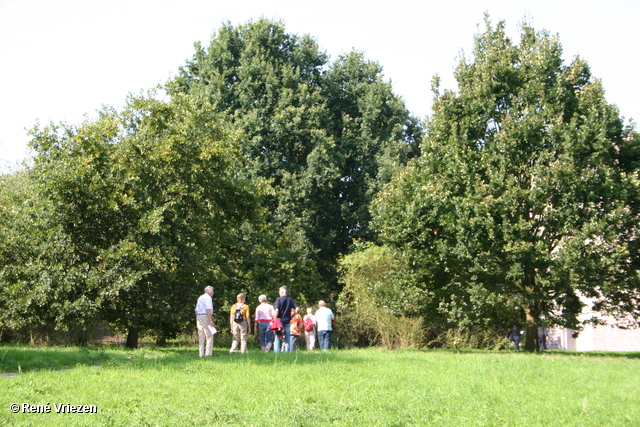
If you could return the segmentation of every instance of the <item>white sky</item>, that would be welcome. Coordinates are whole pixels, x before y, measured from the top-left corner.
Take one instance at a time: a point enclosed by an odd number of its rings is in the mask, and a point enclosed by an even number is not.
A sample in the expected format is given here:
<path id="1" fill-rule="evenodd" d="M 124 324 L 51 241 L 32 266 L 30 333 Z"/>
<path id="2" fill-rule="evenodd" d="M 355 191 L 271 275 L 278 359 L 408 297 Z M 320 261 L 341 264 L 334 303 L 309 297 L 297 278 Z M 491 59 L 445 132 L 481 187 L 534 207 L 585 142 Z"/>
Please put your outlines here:
<path id="1" fill-rule="evenodd" d="M 28 155 L 26 129 L 32 128 L 38 120 L 43 124 L 63 121 L 79 125 L 87 113 L 91 118 L 103 104 L 121 108 L 128 93 L 136 93 L 167 81 L 193 53 L 193 43 L 198 40 L 207 45 L 211 35 L 225 20 L 237 25 L 262 17 L 284 20 L 288 33 L 311 34 L 332 59 L 355 48 L 382 65 L 386 76 L 414 114 L 422 118 L 430 114 L 431 97 L 430 82 L 434 74 L 440 74 L 443 88 L 456 89 L 452 73 L 460 50 L 470 57 L 473 38 L 486 10 L 493 21 L 506 20 L 508 32 L 516 39 L 519 22 L 525 17 L 538 30 L 545 29 L 560 36 L 566 62 L 579 53 L 589 64 L 594 76 L 603 80 L 608 101 L 618 105 L 623 116 L 640 120 L 638 72 L 640 63 L 638 52 L 640 7 L 639 0 L 533 0 L 465 0 L 461 1 L 397 0 L 389 2 L 354 0 L 293 1 L 287 0 L 0 0 L 0 170 L 11 170 Z"/>

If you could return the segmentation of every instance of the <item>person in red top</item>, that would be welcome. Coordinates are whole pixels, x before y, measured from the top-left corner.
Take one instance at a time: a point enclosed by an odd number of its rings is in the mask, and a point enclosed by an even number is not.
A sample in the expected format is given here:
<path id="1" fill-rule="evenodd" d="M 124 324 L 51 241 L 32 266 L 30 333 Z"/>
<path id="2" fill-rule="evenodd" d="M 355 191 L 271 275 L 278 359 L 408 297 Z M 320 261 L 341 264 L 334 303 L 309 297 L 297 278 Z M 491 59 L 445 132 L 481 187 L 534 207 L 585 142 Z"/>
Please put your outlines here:
<path id="1" fill-rule="evenodd" d="M 313 312 L 313 308 L 308 306 L 307 311 L 307 315 L 304 316 L 303 320 L 305 340 L 307 345 L 307 350 L 314 350 L 315 346 L 316 336 L 316 318 Z"/>
<path id="2" fill-rule="evenodd" d="M 300 336 L 303 329 L 303 320 L 301 316 L 296 309 L 291 309 L 291 319 L 289 327 L 290 327 L 290 341 L 291 351 L 296 351 L 296 345 L 298 337 Z"/>

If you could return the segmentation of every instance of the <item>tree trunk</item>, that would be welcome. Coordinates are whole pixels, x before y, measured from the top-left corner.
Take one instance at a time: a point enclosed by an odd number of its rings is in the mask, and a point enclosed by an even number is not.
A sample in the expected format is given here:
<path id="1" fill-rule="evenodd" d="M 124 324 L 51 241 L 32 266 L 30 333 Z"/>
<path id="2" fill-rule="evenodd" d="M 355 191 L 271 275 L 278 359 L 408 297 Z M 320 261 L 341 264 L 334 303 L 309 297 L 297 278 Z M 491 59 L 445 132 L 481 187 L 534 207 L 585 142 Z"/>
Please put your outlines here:
<path id="1" fill-rule="evenodd" d="M 87 328 L 86 327 L 82 327 L 79 331 L 76 336 L 76 344 L 80 346 L 86 347 L 88 343 L 88 339 L 89 333 Z"/>
<path id="2" fill-rule="evenodd" d="M 138 346 L 138 342 L 139 328 L 136 326 L 129 326 L 127 336 L 125 347 L 128 348 L 132 349 L 136 349 Z"/>
<path id="3" fill-rule="evenodd" d="M 526 332 L 525 351 L 534 351 L 539 348 L 538 337 L 539 312 L 537 309 L 525 308 L 526 320 Z"/>
<path id="4" fill-rule="evenodd" d="M 530 306 L 524 308 L 526 319 L 526 337 L 524 349 L 531 352 L 538 349 L 538 330 L 540 311 L 540 307 L 533 296 L 537 294 L 536 283 L 536 275 L 535 270 L 530 266 L 525 269 L 526 273 L 524 279 L 524 289 L 528 295 L 528 299 L 531 301 Z"/>
<path id="5" fill-rule="evenodd" d="M 161 336 L 156 339 L 156 346 L 161 347 L 166 347 L 167 345 L 166 337 L 165 336 Z"/>

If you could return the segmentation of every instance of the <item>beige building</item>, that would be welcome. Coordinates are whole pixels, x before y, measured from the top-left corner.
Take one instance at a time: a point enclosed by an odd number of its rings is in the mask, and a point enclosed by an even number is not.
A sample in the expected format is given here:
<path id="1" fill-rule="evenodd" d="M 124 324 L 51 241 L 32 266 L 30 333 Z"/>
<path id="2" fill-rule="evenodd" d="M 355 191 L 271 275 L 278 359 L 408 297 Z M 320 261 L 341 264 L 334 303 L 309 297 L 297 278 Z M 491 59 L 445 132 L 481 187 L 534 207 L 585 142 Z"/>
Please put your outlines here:
<path id="1" fill-rule="evenodd" d="M 559 328 L 549 330 L 547 341 L 547 349 L 555 349 L 581 351 L 633 351 L 640 352 L 640 329 L 622 329 L 610 326 L 600 326 L 594 327 L 589 325 L 584 328 L 576 338 L 573 338 L 574 331 L 569 329 Z"/>
<path id="2" fill-rule="evenodd" d="M 623 329 L 615 326 L 614 319 L 603 315 L 600 313 L 592 311 L 590 302 L 585 300 L 586 305 L 580 317 L 581 320 L 586 320 L 590 318 L 597 317 L 607 322 L 607 324 L 598 326 L 586 325 L 582 331 L 574 338 L 575 331 L 570 329 L 558 328 L 548 330 L 547 348 L 552 349 L 582 351 L 636 351 L 640 352 L 640 329 L 635 321 L 630 319 L 629 325 L 635 325 L 635 328 Z"/>

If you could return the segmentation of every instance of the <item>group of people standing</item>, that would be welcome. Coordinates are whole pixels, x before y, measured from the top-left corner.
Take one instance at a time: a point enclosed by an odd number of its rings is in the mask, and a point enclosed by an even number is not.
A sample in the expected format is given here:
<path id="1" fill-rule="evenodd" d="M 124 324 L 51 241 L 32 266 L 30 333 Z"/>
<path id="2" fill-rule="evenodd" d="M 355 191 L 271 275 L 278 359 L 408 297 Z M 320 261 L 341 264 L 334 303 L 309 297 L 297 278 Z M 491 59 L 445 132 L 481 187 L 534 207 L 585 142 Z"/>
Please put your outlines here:
<path id="1" fill-rule="evenodd" d="M 319 301 L 317 311 L 313 314 L 313 308 L 309 307 L 306 315 L 302 318 L 297 304 L 288 294 L 287 286 L 281 286 L 279 290 L 279 296 L 272 306 L 268 301 L 266 295 L 260 295 L 258 299 L 259 303 L 255 311 L 253 331 L 259 335 L 260 347 L 263 352 L 269 352 L 272 348 L 275 353 L 295 351 L 298 339 L 304 331 L 305 340 L 308 350 L 314 350 L 317 333 L 320 350 L 329 350 L 332 332 L 334 328 L 335 315 L 326 305 L 324 301 Z M 213 335 L 216 331 L 212 317 L 213 311 L 212 297 L 214 292 L 212 286 L 206 286 L 204 294 L 200 296 L 195 308 L 199 340 L 199 357 L 212 356 L 213 340 Z M 252 333 L 250 308 L 246 303 L 246 297 L 245 293 L 240 293 L 230 311 L 230 331 L 233 337 L 230 354 L 238 353 L 238 346 L 241 353 L 246 353 L 247 347 L 248 335 Z"/>

